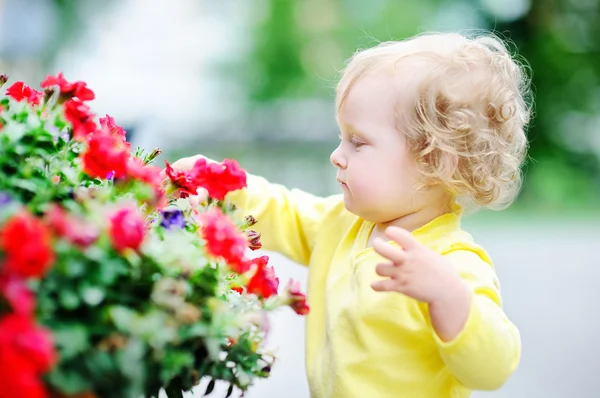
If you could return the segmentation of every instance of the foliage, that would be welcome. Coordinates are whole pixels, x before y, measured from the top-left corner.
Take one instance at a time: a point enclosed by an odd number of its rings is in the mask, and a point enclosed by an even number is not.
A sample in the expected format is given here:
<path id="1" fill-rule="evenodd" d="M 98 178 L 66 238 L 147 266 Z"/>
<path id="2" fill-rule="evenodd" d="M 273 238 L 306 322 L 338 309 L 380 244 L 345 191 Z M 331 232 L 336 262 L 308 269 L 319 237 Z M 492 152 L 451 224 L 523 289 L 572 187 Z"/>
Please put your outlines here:
<path id="1" fill-rule="evenodd" d="M 18 81 L 7 88 L 7 97 L 0 99 L 0 350 L 1 398 L 23 396 L 157 397 L 160 389 L 165 389 L 169 397 L 180 397 L 203 377 L 226 381 L 244 392 L 256 378 L 268 377 L 274 359 L 263 343 L 268 330 L 267 313 L 285 304 L 301 315 L 308 311 L 304 296 L 293 282 L 279 295 L 279 281 L 265 256 L 252 258 L 251 251 L 260 248 L 260 236 L 249 228 L 257 221 L 250 217 L 243 218 L 225 198 L 227 193 L 246 187 L 246 173 L 232 160 L 209 164 L 201 160 L 189 171 L 163 170 L 150 164 L 160 151 L 132 153 L 124 131 L 109 115 L 97 121 L 87 105 L 95 96 L 84 82 L 69 82 L 60 74 L 45 78 L 40 92 Z M 208 189 L 209 197 L 199 203 L 198 188 Z M 0 76 L 0 87 L 7 81 L 6 76 Z"/>

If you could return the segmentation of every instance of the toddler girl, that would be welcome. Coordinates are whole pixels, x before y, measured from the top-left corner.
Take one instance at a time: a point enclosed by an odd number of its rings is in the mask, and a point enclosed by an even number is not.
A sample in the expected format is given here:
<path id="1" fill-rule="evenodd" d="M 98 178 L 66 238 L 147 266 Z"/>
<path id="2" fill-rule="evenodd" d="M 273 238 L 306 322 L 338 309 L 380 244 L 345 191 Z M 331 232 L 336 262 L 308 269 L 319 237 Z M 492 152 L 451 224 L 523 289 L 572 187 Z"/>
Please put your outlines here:
<path id="1" fill-rule="evenodd" d="M 247 189 L 231 193 L 228 198 L 246 213 L 258 218 L 257 231 L 263 234 L 263 248 L 282 253 L 294 261 L 308 266 L 308 299 L 311 310 L 306 323 L 306 369 L 312 398 L 467 398 L 473 390 L 493 390 L 501 387 L 517 367 L 520 355 L 520 333 L 502 310 L 498 279 L 489 256 L 459 224 L 464 207 L 485 207 L 499 209 L 508 206 L 518 193 L 526 143 L 524 131 L 531 113 L 525 101 L 528 89 L 525 73 L 509 54 L 502 42 L 491 36 L 468 37 L 458 34 L 424 34 L 404 41 L 384 43 L 355 54 L 346 66 L 337 89 L 337 118 L 341 132 L 340 143 L 331 156 L 343 194 L 323 198 L 268 182 L 259 176 L 249 176 Z M 179 160 L 172 167 L 180 169 L 191 168 L 198 156 Z"/>

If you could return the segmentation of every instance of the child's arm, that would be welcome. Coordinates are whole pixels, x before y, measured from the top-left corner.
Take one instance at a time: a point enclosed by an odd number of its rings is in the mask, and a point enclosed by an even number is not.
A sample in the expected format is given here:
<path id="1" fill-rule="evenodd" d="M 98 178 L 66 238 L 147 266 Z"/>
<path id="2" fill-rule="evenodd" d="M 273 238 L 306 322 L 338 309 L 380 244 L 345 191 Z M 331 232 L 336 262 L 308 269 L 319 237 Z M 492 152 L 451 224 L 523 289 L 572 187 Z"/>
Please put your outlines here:
<path id="1" fill-rule="evenodd" d="M 443 256 L 418 242 L 409 232 L 395 227 L 389 227 L 385 233 L 400 246 L 395 246 L 377 238 L 373 244 L 375 251 L 390 261 L 377 265 L 376 272 L 381 276 L 390 278 L 376 281 L 370 284 L 375 291 L 396 291 L 427 304 L 434 336 L 445 364 L 458 381 L 468 388 L 478 390 L 494 390 L 500 388 L 514 371 L 519 363 L 521 346 L 519 332 L 502 310 L 498 281 L 492 266 L 474 252 L 466 249 L 456 249 Z"/>
<path id="2" fill-rule="evenodd" d="M 226 199 L 231 201 L 240 209 L 244 216 L 250 215 L 257 219 L 258 223 L 251 228 L 262 234 L 261 241 L 264 249 L 279 252 L 292 260 L 301 264 L 307 265 L 311 254 L 315 236 L 319 228 L 319 224 L 327 212 L 335 206 L 343 206 L 341 195 L 324 198 L 317 197 L 299 190 L 289 190 L 281 185 L 269 183 L 266 179 L 248 174 L 247 179 L 247 188 L 229 193 Z M 198 159 L 205 158 L 209 161 L 214 162 L 201 154 L 176 160 L 171 166 L 177 170 L 191 170 Z"/>
<path id="3" fill-rule="evenodd" d="M 521 343 L 519 331 L 502 310 L 498 281 L 492 266 L 484 261 L 476 253 L 466 250 L 457 250 L 444 256 L 458 269 L 461 278 L 473 293 L 466 320 L 461 330 L 449 341 L 444 341 L 438 334 L 434 332 L 442 357 L 452 374 L 466 387 L 476 390 L 494 390 L 500 388 L 514 371 L 520 360 Z M 445 308 L 443 303 L 437 303 L 429 306 L 432 323 L 443 323 L 447 320 L 451 325 L 452 308 Z"/>
<path id="4" fill-rule="evenodd" d="M 306 265 L 308 264 L 316 236 L 321 222 L 327 212 L 334 207 L 343 204 L 340 195 L 324 198 L 318 197 L 299 190 L 290 190 L 281 185 L 270 183 L 264 178 L 248 174 L 248 187 L 242 190 L 231 192 L 226 199 L 232 201 L 245 215 L 251 215 L 257 219 L 258 223 L 251 228 L 262 234 L 261 239 L 264 249 L 278 252 L 298 263 Z"/>

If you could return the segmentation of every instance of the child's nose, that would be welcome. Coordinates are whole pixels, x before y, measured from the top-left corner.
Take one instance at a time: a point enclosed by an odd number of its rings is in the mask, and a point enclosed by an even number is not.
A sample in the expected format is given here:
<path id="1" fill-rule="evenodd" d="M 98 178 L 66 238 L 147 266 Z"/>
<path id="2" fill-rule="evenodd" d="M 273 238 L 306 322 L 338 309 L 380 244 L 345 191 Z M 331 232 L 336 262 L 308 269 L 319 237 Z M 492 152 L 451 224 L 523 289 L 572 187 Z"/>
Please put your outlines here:
<path id="1" fill-rule="evenodd" d="M 341 150 L 339 145 L 332 153 L 330 156 L 330 160 L 333 165 L 337 168 L 341 168 L 342 169 L 346 168 L 347 164 L 346 158 L 342 155 Z"/>

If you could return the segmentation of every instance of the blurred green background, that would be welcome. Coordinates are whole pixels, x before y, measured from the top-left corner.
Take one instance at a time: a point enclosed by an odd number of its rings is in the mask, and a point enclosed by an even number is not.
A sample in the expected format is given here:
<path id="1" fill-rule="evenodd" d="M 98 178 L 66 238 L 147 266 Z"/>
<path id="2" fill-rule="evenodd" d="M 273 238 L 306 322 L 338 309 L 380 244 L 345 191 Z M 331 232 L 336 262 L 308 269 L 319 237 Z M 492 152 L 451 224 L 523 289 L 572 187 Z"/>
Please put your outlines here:
<path id="1" fill-rule="evenodd" d="M 530 148 L 523 191 L 514 207 L 502 212 L 481 212 L 465 223 L 494 258 L 503 288 L 506 311 L 522 329 L 523 357 L 517 375 L 494 397 L 515 398 L 594 398 L 600 396 L 600 356 L 598 311 L 600 299 L 597 247 L 600 235 L 600 0 L 57 0 L 0 0 L 0 71 L 35 86 L 48 74 L 63 71 L 69 80 L 85 80 L 98 96 L 91 106 L 99 116 L 109 113 L 126 128 L 134 145 L 163 148 L 163 160 L 200 153 L 216 159 L 235 158 L 251 172 L 288 185 L 324 195 L 339 191 L 328 156 L 338 143 L 334 111 L 334 89 L 339 71 L 354 51 L 387 40 L 402 39 L 426 30 L 446 31 L 490 29 L 511 42 L 511 49 L 527 61 L 532 75 L 536 112 L 529 133 Z M 272 342 L 280 348 L 280 360 L 271 378 L 250 392 L 247 397 L 307 397 L 302 360 L 302 319 L 283 312 L 274 321 Z M 306 270 L 275 256 L 274 262 L 282 280 L 293 277 L 305 282 Z"/>
<path id="2" fill-rule="evenodd" d="M 160 143 L 169 159 L 199 151 L 218 158 L 234 155 L 251 170 L 325 194 L 335 188 L 318 176 L 329 176 L 327 154 L 335 145 L 337 132 L 333 119 L 333 95 L 337 74 L 353 51 L 385 40 L 405 38 L 425 30 L 458 30 L 491 29 L 514 44 L 510 46 L 531 65 L 535 98 L 535 117 L 529 131 L 530 151 L 524 188 L 515 210 L 542 212 L 595 210 L 600 196 L 600 83 L 600 18 L 598 0 L 408 0 L 404 1 L 380 0 L 258 0 L 211 2 L 202 0 L 174 2 L 168 6 L 138 1 L 20 0 L 1 0 L 0 66 L 14 77 L 35 82 L 47 73 L 71 68 L 69 78 L 87 80 L 93 88 L 96 81 L 110 81 L 110 77 L 97 78 L 99 73 L 112 74 L 118 81 L 119 69 L 87 72 L 84 68 L 62 66 L 86 55 L 94 61 L 93 49 L 116 22 L 114 15 L 125 10 L 135 16 L 137 6 L 140 16 L 130 21 L 143 29 L 151 29 L 154 22 L 144 16 L 164 7 L 181 9 L 199 17 L 185 22 L 192 26 L 204 23 L 217 24 L 214 30 L 191 30 L 189 35 L 179 35 L 171 28 L 169 54 L 161 54 L 158 46 L 153 61 L 147 64 L 158 73 L 147 86 L 169 86 L 172 76 L 161 71 L 155 63 L 180 62 L 185 65 L 185 54 L 193 49 L 180 44 L 196 34 L 194 41 L 212 41 L 214 46 L 234 47 L 217 56 L 208 55 L 188 65 L 191 71 L 201 62 L 206 83 L 219 93 L 219 104 L 208 110 L 192 98 L 186 111 L 191 115 L 204 112 L 222 115 L 219 123 L 190 118 L 180 124 L 169 122 L 149 133 L 169 138 Z M 141 128 L 145 117 L 122 110 L 123 120 L 142 145 L 147 141 Z M 299 168 L 298 177 L 317 179 L 312 184 L 282 175 Z M 120 87 L 111 87 L 112 95 L 129 96 L 132 101 L 144 101 L 132 92 L 116 93 Z M 104 106 L 109 113 L 119 112 L 119 104 Z M 283 159 L 289 159 L 294 166 L 279 168 Z M 125 48 L 136 43 L 126 43 L 128 36 L 121 36 L 121 43 Z M 28 70 L 19 67 L 25 58 L 30 62 Z M 236 112 L 221 112 L 227 107 L 236 107 Z M 169 20 L 164 26 L 177 26 L 177 21 Z M 314 165 L 301 167 L 306 159 Z M 181 46 L 181 55 L 173 50 Z"/>

